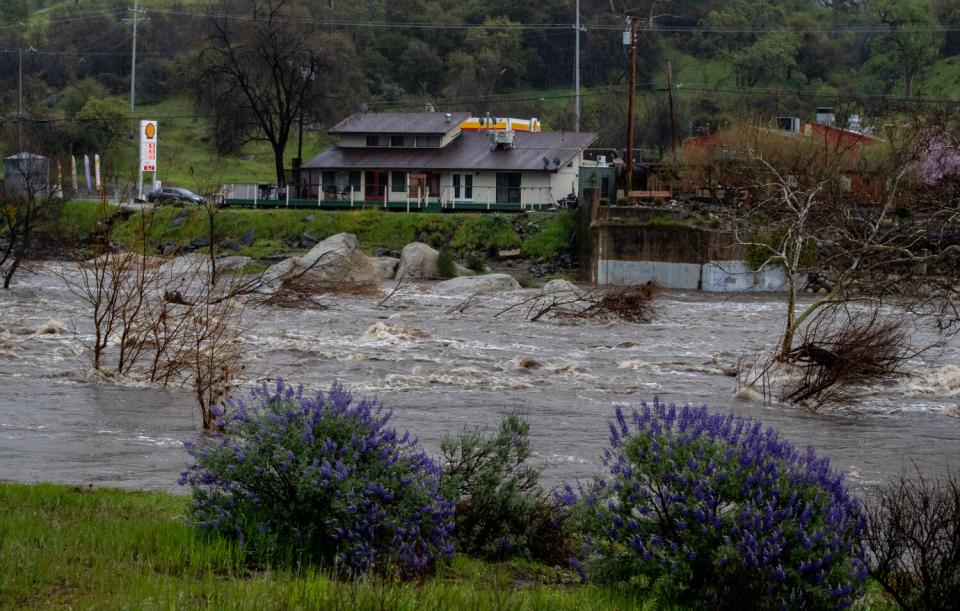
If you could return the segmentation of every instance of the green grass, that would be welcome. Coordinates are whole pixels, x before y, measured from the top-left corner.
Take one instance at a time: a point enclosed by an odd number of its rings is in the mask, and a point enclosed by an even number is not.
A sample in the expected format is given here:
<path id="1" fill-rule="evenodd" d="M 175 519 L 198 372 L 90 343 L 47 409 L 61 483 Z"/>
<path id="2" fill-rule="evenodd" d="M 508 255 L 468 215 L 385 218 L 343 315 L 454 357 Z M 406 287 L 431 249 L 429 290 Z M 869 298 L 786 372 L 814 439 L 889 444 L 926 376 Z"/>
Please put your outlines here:
<path id="1" fill-rule="evenodd" d="M 916 84 L 918 88 L 922 85 L 922 92 L 924 96 L 956 99 L 960 98 L 960 55 L 935 61 L 925 72 L 921 81 Z"/>
<path id="2" fill-rule="evenodd" d="M 159 103 L 138 105 L 135 112 L 136 126 L 140 119 L 156 119 L 158 124 L 158 177 L 164 185 L 184 187 L 199 192 L 208 192 L 226 183 L 276 183 L 273 152 L 267 142 L 255 142 L 247 145 L 236 155 L 221 157 L 217 155 L 208 133 L 209 120 L 191 116 L 197 114 L 190 101 L 184 98 L 172 98 Z M 114 167 L 132 177 L 138 153 L 137 142 L 124 140 L 113 155 Z M 324 133 L 306 130 L 304 134 L 303 155 L 308 160 L 334 143 L 333 139 Z M 295 133 L 284 154 L 284 166 L 289 168 L 298 146 Z M 117 167 L 117 162 L 123 164 L 126 159 L 126 166 Z"/>
<path id="3" fill-rule="evenodd" d="M 236 252 L 256 258 L 285 253 L 291 250 L 286 244 L 295 240 L 303 232 L 320 239 L 339 233 L 357 234 L 361 249 L 369 253 L 378 245 L 396 250 L 413 241 L 425 242 L 436 248 L 448 247 L 459 256 L 471 251 L 484 252 L 497 249 L 521 247 L 532 256 L 548 258 L 569 248 L 573 216 L 553 213 L 528 213 L 527 218 L 540 227 L 522 241 L 512 226 L 512 216 L 504 214 L 453 214 L 389 212 L 373 209 L 349 211 L 325 211 L 270 209 L 251 210 L 237 209 L 220 209 L 215 220 L 219 241 L 239 242 L 244 233 L 253 230 L 255 242 Z M 150 237 L 156 242 L 171 241 L 188 242 L 207 233 L 207 218 L 202 208 L 178 208 L 166 206 L 152 210 Z M 60 222 L 60 233 L 74 242 L 82 241 L 94 226 L 98 215 L 98 203 L 90 201 L 73 201 L 66 204 Z M 114 236 L 121 245 L 134 247 L 143 212 L 138 212 L 116 227 Z M 175 227 L 173 218 L 185 214 L 184 222 Z"/>
<path id="4" fill-rule="evenodd" d="M 568 572 L 530 563 L 488 564 L 460 557 L 440 567 L 436 575 L 415 584 L 368 579 L 353 583 L 337 582 L 319 568 L 248 570 L 235 543 L 200 536 L 183 523 L 188 498 L 167 494 L 49 485 L 0 484 L 0 505 L 6 509 L 0 517 L 0 608 L 35 609 L 57 608 L 138 609 L 212 608 L 217 609 L 532 609 L 570 610 L 656 608 L 656 602 L 616 589 L 578 584 Z"/>
<path id="5" fill-rule="evenodd" d="M 532 234 L 522 245 L 522 250 L 526 255 L 544 259 L 549 258 L 570 248 L 576 226 L 576 220 L 573 212 L 565 211 L 550 216 L 541 220 L 540 230 Z"/>

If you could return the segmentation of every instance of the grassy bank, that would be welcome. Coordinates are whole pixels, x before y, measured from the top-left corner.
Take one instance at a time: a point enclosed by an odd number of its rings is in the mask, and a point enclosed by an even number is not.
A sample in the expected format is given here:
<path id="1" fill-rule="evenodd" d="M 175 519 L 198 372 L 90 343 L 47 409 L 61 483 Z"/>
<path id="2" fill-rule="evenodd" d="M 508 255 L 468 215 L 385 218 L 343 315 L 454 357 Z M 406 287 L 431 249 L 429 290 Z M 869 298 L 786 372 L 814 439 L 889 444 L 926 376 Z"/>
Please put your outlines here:
<path id="1" fill-rule="evenodd" d="M 499 250 L 519 248 L 530 257 L 548 258 L 566 250 L 572 238 L 574 223 L 572 213 L 527 213 L 523 215 L 478 214 L 396 213 L 372 209 L 352 211 L 268 210 L 221 209 L 216 215 L 215 225 L 219 243 L 235 245 L 231 252 L 257 257 L 286 253 L 302 233 L 320 240 L 331 235 L 345 232 L 357 235 L 362 249 L 369 253 L 377 246 L 398 250 L 411 241 L 420 241 L 439 249 L 448 249 L 461 254 L 472 252 L 492 254 Z M 149 233 L 155 242 L 174 241 L 187 243 L 194 238 L 207 236 L 208 217 L 202 209 L 190 208 L 160 207 L 147 213 L 152 215 Z M 66 203 L 60 219 L 60 232 L 68 241 L 81 242 L 90 234 L 98 217 L 98 203 L 86 201 L 75 201 Z M 120 244 L 131 246 L 137 227 L 141 226 L 143 212 L 138 212 L 116 226 L 115 238 Z M 253 237 L 252 244 L 242 245 L 244 235 Z"/>
<path id="2" fill-rule="evenodd" d="M 440 568 L 436 575 L 419 583 L 397 583 L 371 579 L 355 583 L 335 582 L 322 570 L 250 570 L 243 565 L 235 544 L 202 538 L 183 523 L 188 498 L 175 495 L 42 484 L 38 485 L 0 484 L 0 506 L 6 508 L 0 519 L 0 608 L 144 608 L 284 609 L 295 608 L 352 609 L 633 609 L 656 606 L 654 600 L 643 600 L 625 592 L 577 583 L 570 573 L 539 565 L 517 563 L 493 565 L 458 557 Z"/>

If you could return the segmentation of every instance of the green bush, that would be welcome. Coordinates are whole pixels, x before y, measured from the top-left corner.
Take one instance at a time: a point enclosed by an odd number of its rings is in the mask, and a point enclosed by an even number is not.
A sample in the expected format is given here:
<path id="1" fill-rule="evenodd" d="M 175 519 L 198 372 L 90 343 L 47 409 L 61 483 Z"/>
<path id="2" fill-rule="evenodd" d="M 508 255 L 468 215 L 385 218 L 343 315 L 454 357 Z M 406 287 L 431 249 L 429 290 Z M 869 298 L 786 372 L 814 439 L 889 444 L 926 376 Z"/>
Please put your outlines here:
<path id="1" fill-rule="evenodd" d="M 245 552 L 255 563 L 289 566 L 312 561 L 330 566 L 348 577 L 370 572 L 410 578 L 431 568 L 437 557 L 453 554 L 449 534 L 453 526 L 453 504 L 440 494 L 441 470 L 405 433 L 402 437 L 387 425 L 391 414 L 377 400 L 354 401 L 350 393 L 336 382 L 327 394 L 310 395 L 279 380 L 271 387 L 265 382 L 252 390 L 253 405 L 229 401 L 226 413 L 215 407 L 219 425 L 230 433 L 200 444 L 184 442 L 195 462 L 181 475 L 180 485 L 189 485 L 192 491 L 191 522 L 202 531 L 240 541 Z"/>
<path id="2" fill-rule="evenodd" d="M 576 221 L 573 211 L 562 211 L 555 214 L 544 222 L 540 223 L 540 229 L 526 240 L 522 246 L 522 252 L 529 256 L 541 259 L 548 259 L 571 249 L 573 245 L 573 238 L 576 227 Z"/>
<path id="3" fill-rule="evenodd" d="M 617 406 L 615 421 L 609 423 L 611 447 L 602 456 L 609 473 L 588 489 L 576 492 L 569 484 L 557 493 L 559 502 L 575 507 L 586 543 L 586 576 L 602 581 L 652 584 L 670 598 L 691 608 L 778 609 L 844 609 L 863 594 L 868 569 L 861 540 L 865 522 L 861 506 L 825 458 L 818 458 L 811 447 L 801 451 L 756 421 L 725 414 L 710 414 L 705 407 L 666 405 L 655 398 L 653 405 L 643 404 L 630 415 Z"/>
<path id="4" fill-rule="evenodd" d="M 570 550 L 559 514 L 539 484 L 540 470 L 530 465 L 529 422 L 514 413 L 502 420 L 496 433 L 491 435 L 481 430 L 465 431 L 455 438 L 448 437 L 442 443 L 444 475 L 442 487 L 445 497 L 457 499 L 455 541 L 458 551 L 489 560 L 502 560 L 513 557 L 522 557 L 552 563 L 562 562 L 569 557 Z"/>
<path id="5" fill-rule="evenodd" d="M 441 278 L 451 278 L 456 277 L 457 273 L 456 266 L 456 262 L 451 252 L 445 249 L 441 249 L 438 258 L 437 262 L 438 276 Z"/>
<path id="6" fill-rule="evenodd" d="M 483 259 L 473 254 L 468 254 L 465 258 L 464 263 L 466 267 L 479 274 L 486 272 L 486 266 Z"/>
<path id="7" fill-rule="evenodd" d="M 516 248 L 520 246 L 521 242 L 508 217 L 498 214 L 485 214 L 466 217 L 456 230 L 450 243 L 453 249 L 461 251 L 476 251 L 483 250 L 489 252 L 494 252 L 498 250 Z"/>

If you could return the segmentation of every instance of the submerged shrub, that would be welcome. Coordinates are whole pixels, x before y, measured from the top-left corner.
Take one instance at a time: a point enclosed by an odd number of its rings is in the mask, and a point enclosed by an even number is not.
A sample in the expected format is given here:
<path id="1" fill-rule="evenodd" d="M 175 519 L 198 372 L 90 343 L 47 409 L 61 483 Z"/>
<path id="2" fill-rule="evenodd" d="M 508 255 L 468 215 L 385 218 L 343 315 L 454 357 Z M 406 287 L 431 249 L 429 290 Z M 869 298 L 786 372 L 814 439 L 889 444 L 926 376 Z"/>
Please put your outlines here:
<path id="1" fill-rule="evenodd" d="M 353 401 L 352 395 L 336 382 L 327 394 L 309 395 L 279 379 L 272 388 L 265 383 L 251 390 L 252 405 L 231 401 L 226 419 L 220 411 L 221 422 L 230 433 L 207 445 L 184 444 L 195 461 L 183 474 L 179 482 L 192 488 L 191 521 L 200 529 L 239 539 L 252 559 L 261 562 L 323 562 L 352 577 L 371 570 L 408 577 L 425 571 L 439 555 L 453 554 L 450 538 L 454 505 L 439 493 L 440 470 L 406 433 L 402 437 L 386 425 L 391 415 L 377 400 Z"/>
<path id="2" fill-rule="evenodd" d="M 456 498 L 456 526 L 454 533 L 457 549 L 472 556 L 489 560 L 504 560 L 515 556 L 552 563 L 563 562 L 569 555 L 566 536 L 556 506 L 539 485 L 540 469 L 530 465 L 529 422 L 514 413 L 502 420 L 496 433 L 488 434 L 482 430 L 466 430 L 456 438 L 448 437 L 442 443 L 444 473 L 443 486 L 448 497 Z"/>
<path id="3" fill-rule="evenodd" d="M 666 595 L 688 605 L 746 608 L 846 608 L 863 593 L 867 570 L 860 538 L 865 523 L 860 505 L 845 489 L 841 476 L 830 470 L 828 459 L 818 459 L 811 448 L 801 452 L 760 423 L 730 415 L 709 414 L 706 408 L 667 406 L 655 399 L 652 406 L 645 403 L 628 418 L 618 406 L 615 421 L 610 423 L 610 447 L 603 456 L 610 478 L 597 480 L 589 489 L 576 492 L 568 485 L 557 493 L 562 503 L 572 506 L 586 537 L 586 574 L 599 580 L 651 583 Z"/>

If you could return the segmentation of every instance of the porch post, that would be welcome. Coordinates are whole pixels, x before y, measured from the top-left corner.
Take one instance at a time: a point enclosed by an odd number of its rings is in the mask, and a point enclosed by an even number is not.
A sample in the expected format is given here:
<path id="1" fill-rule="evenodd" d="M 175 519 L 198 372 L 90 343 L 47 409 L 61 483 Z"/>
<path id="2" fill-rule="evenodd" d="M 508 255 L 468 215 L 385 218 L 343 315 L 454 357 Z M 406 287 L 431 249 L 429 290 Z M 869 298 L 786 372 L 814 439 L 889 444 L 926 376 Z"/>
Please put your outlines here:
<path id="1" fill-rule="evenodd" d="M 290 185 L 288 184 L 286 185 L 285 186 L 285 203 L 286 207 L 289 207 L 290 195 Z"/>
<path id="2" fill-rule="evenodd" d="M 258 195 L 259 188 L 255 183 L 253 186 L 254 193 L 253 202 L 253 207 L 255 208 L 257 207 Z"/>
<path id="3" fill-rule="evenodd" d="M 350 203 L 351 209 L 354 205 L 354 189 L 352 183 L 350 186 Z"/>

